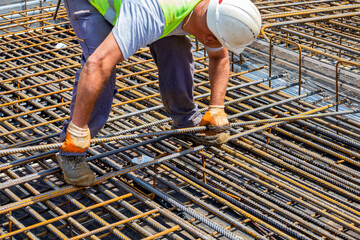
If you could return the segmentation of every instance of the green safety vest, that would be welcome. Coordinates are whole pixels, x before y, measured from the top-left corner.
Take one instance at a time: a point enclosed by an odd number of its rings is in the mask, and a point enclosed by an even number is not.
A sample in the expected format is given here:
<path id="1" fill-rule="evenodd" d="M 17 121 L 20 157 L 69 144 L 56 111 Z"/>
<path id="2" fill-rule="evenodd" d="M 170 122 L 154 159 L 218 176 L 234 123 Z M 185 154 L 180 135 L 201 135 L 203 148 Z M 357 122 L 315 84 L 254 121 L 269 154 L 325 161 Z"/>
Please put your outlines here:
<path id="1" fill-rule="evenodd" d="M 184 19 L 195 7 L 201 0 L 157 0 L 161 7 L 164 14 L 165 19 L 165 23 L 164 32 L 161 38 L 165 37 L 175 29 Z M 121 0 L 88 0 L 104 17 L 107 21 L 115 25 L 117 19 L 120 11 Z"/>

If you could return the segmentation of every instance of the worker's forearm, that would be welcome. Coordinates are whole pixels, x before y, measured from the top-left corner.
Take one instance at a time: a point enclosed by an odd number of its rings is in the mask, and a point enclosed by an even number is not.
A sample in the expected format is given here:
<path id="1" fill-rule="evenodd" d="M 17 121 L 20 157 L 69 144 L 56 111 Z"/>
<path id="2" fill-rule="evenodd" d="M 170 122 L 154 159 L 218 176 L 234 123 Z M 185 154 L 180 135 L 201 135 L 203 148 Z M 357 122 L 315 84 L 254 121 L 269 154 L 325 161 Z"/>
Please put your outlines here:
<path id="1" fill-rule="evenodd" d="M 98 97 L 105 86 L 111 74 L 112 70 L 116 65 L 118 63 L 124 60 L 121 50 L 120 50 L 112 33 L 111 33 L 88 59 L 84 67 L 81 72 L 77 90 L 75 106 L 73 112 L 73 116 L 72 120 L 75 125 L 82 128 L 87 128 L 91 116 Z"/>
<path id="2" fill-rule="evenodd" d="M 229 73 L 230 69 L 228 55 L 227 50 L 225 54 L 224 52 L 225 57 L 221 58 L 219 58 L 209 59 L 209 75 L 210 79 L 211 91 L 210 105 L 223 105 L 226 93 L 226 90 L 229 78 Z"/>
<path id="3" fill-rule="evenodd" d="M 75 125 L 82 128 L 87 128 L 92 113 L 97 100 L 109 77 L 109 74 L 101 70 L 100 66 L 90 66 L 94 63 L 87 62 L 81 72 L 77 90 L 75 106 L 73 112 L 73 116 L 72 120 Z"/>

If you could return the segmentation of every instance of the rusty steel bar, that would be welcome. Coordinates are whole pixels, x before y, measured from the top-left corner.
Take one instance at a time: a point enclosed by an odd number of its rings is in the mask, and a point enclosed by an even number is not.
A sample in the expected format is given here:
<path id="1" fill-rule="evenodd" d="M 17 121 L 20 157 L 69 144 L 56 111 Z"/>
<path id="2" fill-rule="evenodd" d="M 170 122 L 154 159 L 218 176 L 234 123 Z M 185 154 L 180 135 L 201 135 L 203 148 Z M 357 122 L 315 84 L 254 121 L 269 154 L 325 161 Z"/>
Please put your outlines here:
<path id="1" fill-rule="evenodd" d="M 339 71 L 339 67 L 341 64 L 352 65 L 360 67 L 360 63 L 352 62 L 344 60 L 341 60 L 336 63 L 336 71 L 335 69 L 336 75 L 336 101 L 338 101 L 339 84 L 339 77 L 340 73 Z M 336 111 L 338 111 L 338 106 L 336 106 Z"/>
<path id="2" fill-rule="evenodd" d="M 302 77 L 301 79 L 302 73 L 302 51 L 301 46 L 297 43 L 274 35 L 270 37 L 269 60 L 269 77 L 273 76 L 272 75 L 272 64 L 273 46 L 273 39 L 276 38 L 280 39 L 280 40 L 294 45 L 298 48 L 299 52 L 299 61 L 298 86 L 299 91 L 298 95 L 301 95 L 301 85 Z M 271 79 L 269 82 L 269 87 L 271 87 Z"/>
<path id="3" fill-rule="evenodd" d="M 70 213 L 54 218 L 45 221 L 41 223 L 23 228 L 16 231 L 11 231 L 13 232 L 4 235 L 0 235 L 0 239 L 15 235 L 22 232 L 28 231 L 28 230 L 36 228 L 40 226 L 58 221 L 62 219 L 67 218 L 86 211 L 111 203 L 122 199 L 127 198 L 131 196 L 130 192 L 129 194 L 125 195 L 97 204 L 91 206 L 86 208 L 81 209 L 77 211 Z"/>
<path id="4" fill-rule="evenodd" d="M 159 78 L 156 66 L 147 48 L 142 48 L 134 55 L 116 67 L 116 92 L 108 121 L 98 135 L 99 142 L 89 148 L 87 161 L 90 167 L 97 175 L 97 182 L 86 189 L 66 185 L 55 157 L 56 151 L 37 149 L 32 152 L 14 152 L 0 157 L 0 231 L 1 237 L 12 236 L 21 239 L 41 239 L 48 236 L 55 239 L 154 239 L 159 237 L 180 240 L 199 238 L 204 239 L 219 239 L 228 236 L 261 239 L 359 239 L 359 171 L 357 167 L 359 135 L 358 109 L 347 108 L 344 101 L 333 103 L 306 82 L 291 85 L 292 74 L 269 60 L 272 73 L 275 67 L 286 73 L 267 77 L 267 60 L 258 62 L 256 55 L 245 52 L 242 58 L 230 53 L 231 71 L 225 101 L 225 110 L 231 122 L 230 142 L 219 147 L 199 146 L 195 143 L 181 138 L 171 130 L 171 121 L 163 107 L 159 93 Z M 16 148 L 44 147 L 58 144 L 62 122 L 70 116 L 69 106 L 74 76 L 79 69 L 81 51 L 62 4 L 56 22 L 52 21 L 56 5 L 49 5 L 0 15 L 0 152 Z M 273 34 L 286 40 L 273 39 L 272 47 L 281 42 L 294 54 L 296 48 L 290 48 L 292 42 L 303 51 L 295 65 L 305 72 L 309 68 L 299 59 L 328 60 L 336 68 L 334 60 L 354 62 L 359 55 L 345 50 L 359 48 L 357 5 L 355 1 L 344 2 L 325 0 L 298 1 L 297 0 L 256 1 L 264 18 L 264 24 L 274 24 L 274 28 L 266 28 L 266 34 Z M 202 114 L 207 110 L 210 94 L 208 57 L 201 43 L 192 40 L 195 72 L 194 97 Z M 354 75 L 358 70 L 339 63 L 338 69 L 345 69 Z M 113 199 L 129 193 L 133 196 L 125 201 L 117 201 Z M 309 94 L 297 97 L 296 87 Z M 272 89 L 267 86 L 267 80 L 280 86 Z M 206 226 L 201 222 L 215 223 L 216 229 Z M 134 158 L 150 160 L 137 165 Z M 335 107 L 342 104 L 339 112 L 326 110 Z M 202 213 L 196 218 L 190 217 L 189 212 Z M 355 13 L 352 19 L 343 17 Z M 60 42 L 66 45 L 55 48 Z M 80 214 L 68 216 L 79 210 Z M 349 114 L 345 118 L 337 114 Z M 96 204 L 105 204 L 98 209 Z"/>
<path id="5" fill-rule="evenodd" d="M 264 25 L 261 29 L 261 35 L 267 38 L 265 33 L 265 29 L 272 27 L 284 26 L 286 25 L 302 23 L 318 21 L 333 19 L 340 18 L 356 16 L 360 15 L 360 12 L 352 12 L 350 13 L 336 14 L 328 16 L 324 16 L 311 18 L 300 19 L 291 21 L 287 21 L 279 23 L 267 24 Z"/>

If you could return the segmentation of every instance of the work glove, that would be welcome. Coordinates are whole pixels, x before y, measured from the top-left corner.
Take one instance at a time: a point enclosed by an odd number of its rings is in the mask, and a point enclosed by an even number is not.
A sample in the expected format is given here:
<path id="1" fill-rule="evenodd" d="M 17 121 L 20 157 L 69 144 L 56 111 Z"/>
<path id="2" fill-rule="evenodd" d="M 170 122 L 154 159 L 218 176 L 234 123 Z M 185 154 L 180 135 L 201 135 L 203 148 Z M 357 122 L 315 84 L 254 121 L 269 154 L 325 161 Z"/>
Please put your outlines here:
<path id="1" fill-rule="evenodd" d="M 227 115 L 224 110 L 224 106 L 212 105 L 210 105 L 208 110 L 203 117 L 200 123 L 200 126 L 207 126 L 209 130 L 204 131 L 208 135 L 214 135 L 225 131 L 230 129 L 229 120 L 228 122 Z"/>
<path id="2" fill-rule="evenodd" d="M 64 152 L 71 153 L 82 153 L 86 151 L 89 148 L 91 139 L 90 132 L 89 128 L 81 128 L 77 126 L 71 121 L 68 126 L 67 131 L 66 138 L 62 145 L 60 149 Z"/>
<path id="3" fill-rule="evenodd" d="M 230 125 L 228 120 L 227 115 L 224 110 L 224 106 L 210 105 L 208 110 L 203 117 L 200 123 L 200 126 L 207 126 L 209 129 L 195 135 L 199 136 L 197 142 L 206 145 L 219 145 L 223 144 L 227 142 L 230 136 L 226 131 L 230 129 Z M 201 134 L 203 136 L 200 138 Z"/>

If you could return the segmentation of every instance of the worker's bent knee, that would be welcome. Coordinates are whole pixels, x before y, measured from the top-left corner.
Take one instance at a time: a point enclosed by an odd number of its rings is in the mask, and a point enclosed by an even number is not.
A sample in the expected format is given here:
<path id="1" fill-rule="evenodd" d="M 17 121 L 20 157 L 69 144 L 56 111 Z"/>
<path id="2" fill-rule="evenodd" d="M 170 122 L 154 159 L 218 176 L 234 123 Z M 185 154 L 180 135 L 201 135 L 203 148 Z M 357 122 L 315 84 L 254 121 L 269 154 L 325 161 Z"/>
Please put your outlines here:
<path id="1" fill-rule="evenodd" d="M 107 65 L 106 63 L 106 59 L 100 57 L 95 54 L 92 54 L 88 59 L 83 69 L 87 74 L 94 74 L 98 73 L 107 78 L 111 75 L 111 70 L 112 72 L 113 67 L 109 67 L 108 63 Z"/>
<path id="2" fill-rule="evenodd" d="M 93 55 L 90 56 L 86 62 L 85 67 L 84 65 L 84 70 L 89 72 L 90 73 L 95 71 L 102 70 L 103 68 L 103 60 L 97 57 Z"/>

